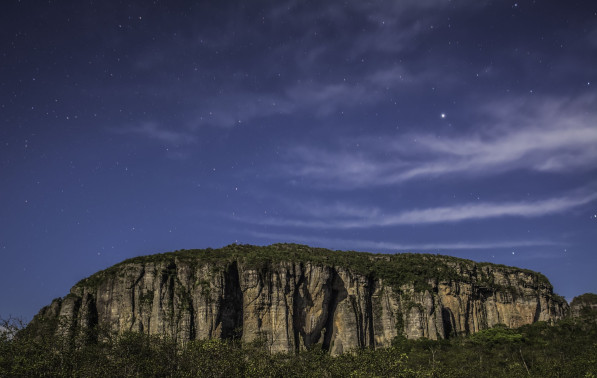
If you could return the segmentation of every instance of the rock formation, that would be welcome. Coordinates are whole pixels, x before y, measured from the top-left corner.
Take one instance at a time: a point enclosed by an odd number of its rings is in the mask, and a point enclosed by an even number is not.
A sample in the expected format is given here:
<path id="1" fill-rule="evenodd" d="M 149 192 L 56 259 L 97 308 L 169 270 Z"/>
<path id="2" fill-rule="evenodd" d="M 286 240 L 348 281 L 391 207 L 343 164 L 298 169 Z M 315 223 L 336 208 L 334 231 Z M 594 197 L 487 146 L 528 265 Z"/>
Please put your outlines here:
<path id="1" fill-rule="evenodd" d="M 118 332 L 131 331 L 167 335 L 182 343 L 194 339 L 221 338 L 240 339 L 247 342 L 260 338 L 272 352 L 289 352 L 320 344 L 322 348 L 336 354 L 366 347 L 387 347 L 395 337 L 436 339 L 475 332 L 499 324 L 516 327 L 538 321 L 552 322 L 564 316 L 568 309 L 565 300 L 555 294 L 548 280 L 541 274 L 527 270 L 437 255 L 400 254 L 392 255 L 332 251 L 291 244 L 280 244 L 264 247 L 233 245 L 217 250 L 189 250 L 130 259 L 91 276 L 75 285 L 67 296 L 42 309 L 32 323 L 47 319 L 61 319 L 57 331 L 73 334 L 99 326 Z"/>
<path id="2" fill-rule="evenodd" d="M 570 306 L 570 315 L 574 318 L 584 317 L 588 317 L 597 318 L 597 294 L 589 293 L 584 294 L 576 297 L 571 301 Z"/>

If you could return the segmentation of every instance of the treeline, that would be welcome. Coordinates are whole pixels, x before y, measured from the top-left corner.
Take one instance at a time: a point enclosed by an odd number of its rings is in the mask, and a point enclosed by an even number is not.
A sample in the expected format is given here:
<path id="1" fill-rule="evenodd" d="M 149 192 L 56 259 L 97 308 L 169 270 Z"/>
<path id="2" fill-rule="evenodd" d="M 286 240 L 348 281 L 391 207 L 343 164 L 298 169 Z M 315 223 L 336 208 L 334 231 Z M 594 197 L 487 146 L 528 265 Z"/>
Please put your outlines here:
<path id="1" fill-rule="evenodd" d="M 199 340 L 180 345 L 170 339 L 133 332 L 118 335 L 100 330 L 74 338 L 66 339 L 58 334 L 48 335 L 43 328 L 29 329 L 14 321 L 4 321 L 0 333 L 0 377 L 36 376 L 87 377 L 234 377 L 238 376 L 259 377 L 516 377 L 597 377 L 597 324 L 594 317 L 579 319 L 566 319 L 552 326 L 541 322 L 515 329 L 498 326 L 467 337 L 436 341 L 424 339 L 417 340 L 395 339 L 392 347 L 375 350 L 365 349 L 353 353 L 333 357 L 317 348 L 293 354 L 270 354 L 264 342 L 243 343 L 232 340 Z"/>
<path id="2" fill-rule="evenodd" d="M 512 273 L 521 273 L 531 278 L 536 287 L 543 286 L 551 288 L 549 281 L 543 274 L 525 269 L 489 263 L 479 263 L 460 258 L 439 255 L 406 253 L 394 254 L 378 254 L 350 251 L 335 251 L 303 245 L 286 243 L 260 246 L 232 244 L 218 249 L 203 249 L 181 250 L 132 258 L 119 263 L 82 280 L 76 286 L 94 288 L 107 277 L 121 274 L 128 264 L 166 263 L 172 267 L 168 274 L 176 275 L 176 261 L 183 261 L 192 265 L 212 264 L 212 269 L 224 269 L 234 261 L 241 261 L 247 267 L 266 272 L 272 264 L 287 262 L 300 262 L 323 266 L 342 267 L 359 274 L 376 279 L 380 278 L 399 292 L 401 285 L 412 284 L 416 291 L 432 290 L 429 280 L 446 281 L 471 282 L 493 290 L 516 293 L 519 287 L 529 284 L 526 282 L 511 282 L 510 286 L 504 287 L 496 283 L 492 274 L 486 272 L 487 268 Z M 553 299 L 563 303 L 565 299 L 553 293 Z"/>

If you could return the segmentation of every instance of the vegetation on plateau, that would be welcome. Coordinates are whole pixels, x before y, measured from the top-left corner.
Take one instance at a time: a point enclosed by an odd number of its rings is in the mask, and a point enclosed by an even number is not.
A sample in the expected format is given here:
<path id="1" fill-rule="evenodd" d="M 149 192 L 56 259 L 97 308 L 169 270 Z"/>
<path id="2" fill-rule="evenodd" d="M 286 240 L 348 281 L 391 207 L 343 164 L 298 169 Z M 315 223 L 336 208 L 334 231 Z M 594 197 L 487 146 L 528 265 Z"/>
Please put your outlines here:
<path id="1" fill-rule="evenodd" d="M 265 270 L 271 264 L 287 262 L 307 263 L 345 268 L 368 277 L 383 279 L 386 283 L 396 288 L 406 284 L 413 284 L 415 291 L 422 291 L 430 289 L 430 280 L 443 281 L 456 280 L 462 282 L 476 281 L 480 286 L 495 290 L 511 290 L 516 286 L 524 286 L 524 283 L 512 282 L 510 286 L 503 287 L 493 281 L 493 275 L 486 272 L 490 269 L 502 269 L 510 273 L 522 273 L 531 278 L 535 286 L 545 286 L 551 288 L 549 281 L 543 274 L 525 269 L 489 263 L 479 263 L 460 258 L 440 255 L 407 253 L 393 254 L 377 254 L 349 251 L 335 251 L 295 244 L 275 244 L 267 246 L 240 245 L 234 244 L 218 249 L 201 249 L 185 250 L 137 257 L 129 259 L 97 273 L 79 282 L 77 286 L 95 287 L 108 276 L 118 274 L 130 264 L 162 263 L 174 268 L 179 261 L 194 265 L 210 264 L 215 268 L 223 269 L 234 261 L 240 261 L 246 266 Z M 563 298 L 554 294 L 554 298 L 564 302 Z"/>
<path id="2" fill-rule="evenodd" d="M 132 332 L 117 334 L 94 328 L 95 335 L 81 335 L 75 338 L 65 338 L 56 333 L 50 335 L 44 330 L 55 329 L 55 325 L 39 323 L 34 327 L 23 328 L 17 321 L 4 321 L 0 331 L 0 377 L 22 376 L 173 377 L 348 377 L 573 377 L 597 377 L 597 324 L 594 313 L 579 319 L 568 318 L 552 325 L 541 322 L 515 329 L 499 326 L 462 338 L 436 341 L 424 339 L 414 340 L 396 338 L 391 347 L 377 350 L 368 349 L 333 357 L 316 347 L 296 354 L 271 354 L 262 342 L 244 343 L 222 340 L 203 340 L 191 341 L 183 345 L 167 338 Z M 93 343 L 80 343 L 81 337 L 99 340 Z"/>

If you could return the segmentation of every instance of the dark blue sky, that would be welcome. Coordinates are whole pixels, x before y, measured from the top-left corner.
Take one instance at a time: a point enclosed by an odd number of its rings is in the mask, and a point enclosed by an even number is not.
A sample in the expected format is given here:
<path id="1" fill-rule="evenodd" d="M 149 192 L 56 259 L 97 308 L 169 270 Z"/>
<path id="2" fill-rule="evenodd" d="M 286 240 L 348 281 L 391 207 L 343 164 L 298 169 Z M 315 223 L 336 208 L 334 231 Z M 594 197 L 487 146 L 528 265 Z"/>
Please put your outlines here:
<path id="1" fill-rule="evenodd" d="M 597 3 L 593 1 L 481 1 L 477 0 L 333 1 L 60 1 L 7 1 L 1 2 L 0 135 L 0 316 L 20 316 L 28 320 L 54 297 L 62 296 L 80 279 L 129 257 L 186 248 L 220 247 L 235 242 L 263 245 L 279 242 L 294 242 L 330 248 L 392 253 L 404 251 L 438 253 L 528 268 L 547 274 L 558 293 L 568 298 L 597 289 Z"/>

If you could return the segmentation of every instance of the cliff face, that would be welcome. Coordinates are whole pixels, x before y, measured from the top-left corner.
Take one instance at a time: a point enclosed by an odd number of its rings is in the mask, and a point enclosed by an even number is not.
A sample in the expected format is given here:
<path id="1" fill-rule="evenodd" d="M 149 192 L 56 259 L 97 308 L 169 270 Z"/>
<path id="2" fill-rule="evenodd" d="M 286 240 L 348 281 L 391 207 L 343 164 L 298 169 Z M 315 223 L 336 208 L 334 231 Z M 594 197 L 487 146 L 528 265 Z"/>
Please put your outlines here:
<path id="1" fill-rule="evenodd" d="M 231 246 L 234 252 L 217 257 L 219 251 L 209 251 L 209 259 L 204 251 L 165 254 L 158 258 L 137 258 L 124 262 L 79 282 L 65 298 L 58 299 L 40 311 L 33 322 L 46 318 L 60 318 L 59 331 L 72 333 L 99 325 L 118 332 L 129 330 L 170 336 L 183 343 L 189 340 L 211 338 L 239 338 L 246 342 L 261 338 L 272 352 L 288 352 L 319 344 L 334 355 L 364 347 L 386 347 L 398 334 L 410 338 L 444 338 L 456 334 L 468 334 L 502 323 L 512 328 L 538 321 L 553 321 L 563 317 L 568 308 L 566 302 L 554 294 L 550 283 L 540 274 L 515 268 L 486 264 L 478 264 L 471 261 L 431 255 L 410 255 L 411 259 L 399 256 L 350 253 L 352 260 L 345 264 L 338 263 L 344 252 L 313 250 L 303 246 L 283 245 L 266 247 Z M 277 255 L 259 255 L 260 248 L 277 248 Z M 402 265 L 407 272 L 422 271 L 413 282 L 401 270 Z M 292 248 L 300 248 L 303 257 L 298 259 Z"/>

